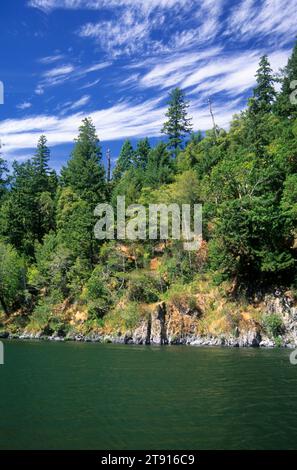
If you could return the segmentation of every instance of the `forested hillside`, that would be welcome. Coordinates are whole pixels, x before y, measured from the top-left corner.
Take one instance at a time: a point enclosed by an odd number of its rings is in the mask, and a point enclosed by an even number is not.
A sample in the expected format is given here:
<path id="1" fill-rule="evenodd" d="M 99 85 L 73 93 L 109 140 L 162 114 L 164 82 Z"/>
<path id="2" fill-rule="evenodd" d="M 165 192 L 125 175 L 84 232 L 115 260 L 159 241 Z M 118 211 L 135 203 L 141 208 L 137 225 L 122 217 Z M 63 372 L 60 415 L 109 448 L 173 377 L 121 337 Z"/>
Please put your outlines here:
<path id="1" fill-rule="evenodd" d="M 275 338 L 282 331 L 282 319 L 275 313 L 266 314 L 262 309 L 261 298 L 278 287 L 282 292 L 289 291 L 293 303 L 297 292 L 297 237 L 297 104 L 293 104 L 291 82 L 297 79 L 297 44 L 282 75 L 274 77 L 267 56 L 261 58 L 257 74 L 257 84 L 245 110 L 233 118 L 228 131 L 215 126 L 205 133 L 193 132 L 186 99 L 182 90 L 176 88 L 171 92 L 168 111 L 162 131 L 164 138 L 153 148 L 147 138 L 139 140 L 134 149 L 129 140 L 124 143 L 111 177 L 103 168 L 100 143 L 90 118 L 83 119 L 73 151 L 60 175 L 49 168 L 50 152 L 45 135 L 40 137 L 35 155 L 28 161 L 14 164 L 10 173 L 3 154 L 0 160 L 0 278 L 1 330 L 13 333 L 30 332 L 61 337 L 92 334 L 130 337 L 155 310 L 161 325 L 165 310 L 171 309 L 171 343 L 178 339 L 182 328 L 188 334 L 216 334 L 239 331 L 243 323 L 265 329 Z M 129 242 L 124 240 L 100 241 L 94 238 L 94 209 L 99 202 L 107 201 L 115 205 L 117 195 L 125 195 L 127 204 L 159 202 L 185 204 L 201 203 L 203 207 L 203 244 L 197 252 L 188 252 L 182 249 L 182 242 L 153 240 Z M 149 343 L 153 324 L 151 319 L 144 334 Z"/>

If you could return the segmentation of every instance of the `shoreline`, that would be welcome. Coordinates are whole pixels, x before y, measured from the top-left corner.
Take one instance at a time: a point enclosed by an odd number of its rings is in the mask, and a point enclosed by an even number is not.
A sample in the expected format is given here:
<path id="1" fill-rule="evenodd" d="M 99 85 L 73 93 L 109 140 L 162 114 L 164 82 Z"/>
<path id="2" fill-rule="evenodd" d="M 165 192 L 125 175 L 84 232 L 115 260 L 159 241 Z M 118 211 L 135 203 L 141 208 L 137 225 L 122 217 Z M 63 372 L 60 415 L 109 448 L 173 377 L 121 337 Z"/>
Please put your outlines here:
<path id="1" fill-rule="evenodd" d="M 277 349 L 295 349 L 297 345 L 290 343 L 277 344 L 275 341 L 266 339 L 262 340 L 260 337 L 256 340 L 249 341 L 247 340 L 243 341 L 242 338 L 227 337 L 218 337 L 208 336 L 176 339 L 171 341 L 144 341 L 140 339 L 136 340 L 129 336 L 118 337 L 106 335 L 102 336 L 98 334 L 82 335 L 73 335 L 64 337 L 56 335 L 49 336 L 40 334 L 29 333 L 13 334 L 3 331 L 0 335 L 0 340 L 14 341 L 29 341 L 52 342 L 76 342 L 87 343 L 110 344 L 136 345 L 143 346 L 181 346 L 204 347 L 231 348 L 244 348 Z"/>

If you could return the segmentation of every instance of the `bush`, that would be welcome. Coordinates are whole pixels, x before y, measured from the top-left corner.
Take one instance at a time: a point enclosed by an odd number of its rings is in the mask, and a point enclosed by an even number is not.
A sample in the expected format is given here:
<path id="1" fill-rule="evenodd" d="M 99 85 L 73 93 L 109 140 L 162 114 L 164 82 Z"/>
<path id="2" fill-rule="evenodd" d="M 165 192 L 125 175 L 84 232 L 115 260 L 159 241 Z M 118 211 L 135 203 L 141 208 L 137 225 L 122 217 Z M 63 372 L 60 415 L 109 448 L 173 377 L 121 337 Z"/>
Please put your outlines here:
<path id="1" fill-rule="evenodd" d="M 112 298 L 112 294 L 107 285 L 108 277 L 101 266 L 97 266 L 92 273 L 89 279 L 86 284 L 86 288 L 83 294 L 82 299 L 87 302 L 88 306 L 89 317 L 92 319 L 98 318 L 102 318 L 106 314 L 110 308 L 113 302 Z"/>
<path id="2" fill-rule="evenodd" d="M 275 314 L 271 314 L 265 316 L 263 324 L 268 334 L 269 334 L 275 338 L 282 334 L 284 330 L 284 327 L 282 319 L 279 315 Z"/>
<path id="3" fill-rule="evenodd" d="M 10 245 L 0 242 L 0 305 L 6 314 L 8 314 L 20 305 L 24 297 L 26 280 L 24 262 L 15 249 Z"/>
<path id="4" fill-rule="evenodd" d="M 147 273 L 136 273 L 131 274 L 128 284 L 128 291 L 127 295 L 129 300 L 138 302 L 151 303 L 157 302 L 160 298 L 160 293 L 164 291 L 165 287 L 164 283 L 161 278 L 157 278 Z"/>

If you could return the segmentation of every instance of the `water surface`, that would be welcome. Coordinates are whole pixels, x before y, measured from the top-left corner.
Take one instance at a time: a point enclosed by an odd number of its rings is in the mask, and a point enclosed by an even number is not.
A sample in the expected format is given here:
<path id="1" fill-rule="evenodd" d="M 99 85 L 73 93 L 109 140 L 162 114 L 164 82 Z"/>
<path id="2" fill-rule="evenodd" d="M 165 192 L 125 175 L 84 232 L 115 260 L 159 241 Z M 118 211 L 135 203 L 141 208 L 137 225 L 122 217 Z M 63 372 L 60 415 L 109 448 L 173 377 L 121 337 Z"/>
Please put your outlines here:
<path id="1" fill-rule="evenodd" d="M 0 367 L 0 449 L 148 449 L 297 449 L 297 366 L 289 365 L 289 350 L 230 349 L 218 348 L 128 346 L 81 343 L 20 342 L 8 341 L 5 345 L 5 365 Z"/>

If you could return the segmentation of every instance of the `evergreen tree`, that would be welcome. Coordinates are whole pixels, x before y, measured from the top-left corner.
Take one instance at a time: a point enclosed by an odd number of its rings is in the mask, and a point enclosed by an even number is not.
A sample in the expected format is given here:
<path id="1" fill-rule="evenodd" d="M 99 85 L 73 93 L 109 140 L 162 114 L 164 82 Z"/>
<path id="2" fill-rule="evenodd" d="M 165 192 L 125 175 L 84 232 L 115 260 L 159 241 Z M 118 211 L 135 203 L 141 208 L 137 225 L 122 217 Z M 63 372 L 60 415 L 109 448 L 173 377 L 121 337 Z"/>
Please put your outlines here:
<path id="1" fill-rule="evenodd" d="M 257 80 L 257 84 L 253 91 L 253 97 L 250 99 L 248 111 L 246 114 L 246 120 L 247 124 L 246 128 L 247 132 L 247 140 L 251 148 L 259 158 L 264 158 L 266 154 L 266 148 L 269 143 L 271 136 L 270 116 L 275 98 L 276 94 L 274 87 L 275 80 L 273 76 L 268 57 L 265 55 L 261 57 L 256 75 Z"/>
<path id="2" fill-rule="evenodd" d="M 0 306 L 7 315 L 15 308 L 17 308 L 22 299 L 26 285 L 25 278 L 25 269 L 24 262 L 13 247 L 0 241 Z"/>
<path id="3" fill-rule="evenodd" d="M 74 191 L 93 208 L 99 203 L 106 199 L 106 188 L 105 171 L 101 161 L 102 157 L 101 149 L 95 128 L 90 118 L 85 118 L 82 123 L 79 129 L 79 135 L 70 159 L 65 167 L 63 167 L 61 174 L 64 186 L 68 186 Z"/>
<path id="4" fill-rule="evenodd" d="M 113 171 L 113 179 L 114 181 L 118 181 L 131 166 L 132 166 L 134 157 L 134 151 L 132 146 L 130 140 L 127 139 L 124 143 L 121 149 L 121 151 L 116 163 L 115 167 Z"/>
<path id="5" fill-rule="evenodd" d="M 8 178 L 8 170 L 7 163 L 0 157 L 0 202 L 7 190 Z"/>
<path id="6" fill-rule="evenodd" d="M 172 181 L 173 175 L 173 166 L 172 161 L 168 152 L 166 144 L 160 142 L 156 147 L 151 150 L 149 155 L 147 167 L 144 177 L 144 181 L 146 185 L 154 188 L 161 184 L 167 183 Z"/>
<path id="7" fill-rule="evenodd" d="M 278 114 L 283 117 L 293 118 L 297 118 L 297 104 L 292 103 L 292 97 L 293 91 L 297 89 L 296 83 L 297 77 L 297 39 L 293 51 L 283 72 L 283 75 L 281 91 L 278 97 L 276 105 L 276 109 Z M 295 95 L 295 101 L 296 99 L 296 93 Z"/>
<path id="8" fill-rule="evenodd" d="M 273 102 L 275 98 L 276 94 L 275 90 L 274 85 L 275 80 L 272 74 L 272 70 L 267 56 L 265 55 L 260 58 L 259 67 L 256 74 L 257 84 L 253 91 L 253 97 L 250 101 L 250 109 L 253 114 L 262 114 L 266 113 L 271 112 Z"/>
<path id="9" fill-rule="evenodd" d="M 1 229 L 4 236 L 20 251 L 30 256 L 34 257 L 34 242 L 37 236 L 35 232 L 37 224 L 36 221 L 37 208 L 35 194 L 33 188 L 34 184 L 34 171 L 31 160 L 20 164 L 16 162 L 13 163 L 13 171 L 11 179 L 11 189 L 9 197 L 4 203 L 2 209 L 2 223 Z"/>
<path id="10" fill-rule="evenodd" d="M 137 146 L 134 157 L 135 166 L 144 170 L 146 167 L 148 162 L 148 158 L 151 148 L 148 138 L 146 138 L 138 141 Z"/>
<path id="11" fill-rule="evenodd" d="M 184 137 L 192 131 L 191 118 L 188 118 L 188 112 L 187 112 L 189 105 L 185 98 L 184 92 L 179 88 L 174 88 L 170 93 L 169 106 L 166 115 L 168 119 L 164 124 L 162 128 L 161 132 L 168 136 L 169 141 L 168 148 L 172 150 L 173 155 L 176 157 L 183 145 Z"/>

